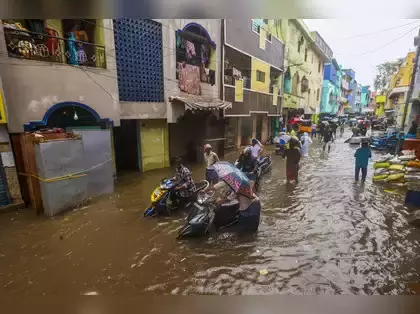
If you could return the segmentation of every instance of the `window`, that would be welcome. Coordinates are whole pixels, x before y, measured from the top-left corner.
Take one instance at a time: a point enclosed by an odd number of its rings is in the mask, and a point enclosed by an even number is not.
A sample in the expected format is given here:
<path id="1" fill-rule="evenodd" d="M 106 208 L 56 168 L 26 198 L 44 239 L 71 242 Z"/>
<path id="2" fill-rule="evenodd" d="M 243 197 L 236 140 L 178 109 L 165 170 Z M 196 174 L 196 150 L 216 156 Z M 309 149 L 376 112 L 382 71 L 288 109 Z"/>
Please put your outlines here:
<path id="1" fill-rule="evenodd" d="M 265 72 L 264 72 L 257 70 L 256 73 L 256 80 L 263 83 L 265 82 Z"/>
<path id="2" fill-rule="evenodd" d="M 298 53 L 300 53 L 301 49 L 302 44 L 303 46 L 304 40 L 302 35 L 299 39 L 298 44 Z"/>
<path id="3" fill-rule="evenodd" d="M 320 94 L 320 90 L 318 87 L 317 92 L 317 101 L 319 101 Z"/>
<path id="4" fill-rule="evenodd" d="M 305 56 L 304 59 L 306 63 L 308 56 L 308 48 L 305 48 Z"/>
<path id="5" fill-rule="evenodd" d="M 266 33 L 266 40 L 270 42 L 271 42 L 272 38 L 270 37 L 272 36 L 271 33 L 267 32 Z"/>
<path id="6" fill-rule="evenodd" d="M 252 31 L 253 31 L 259 34 L 260 32 L 260 26 L 255 20 L 251 20 L 252 22 Z"/>
<path id="7" fill-rule="evenodd" d="M 321 73 L 321 70 L 322 66 L 321 65 L 321 61 L 319 61 L 318 66 L 318 72 Z"/>
<path id="8" fill-rule="evenodd" d="M 268 25 L 268 19 L 263 19 L 263 22 Z"/>
<path id="9" fill-rule="evenodd" d="M 303 93 L 307 92 L 309 87 L 309 83 L 308 79 L 304 76 L 301 81 L 301 92 Z"/>

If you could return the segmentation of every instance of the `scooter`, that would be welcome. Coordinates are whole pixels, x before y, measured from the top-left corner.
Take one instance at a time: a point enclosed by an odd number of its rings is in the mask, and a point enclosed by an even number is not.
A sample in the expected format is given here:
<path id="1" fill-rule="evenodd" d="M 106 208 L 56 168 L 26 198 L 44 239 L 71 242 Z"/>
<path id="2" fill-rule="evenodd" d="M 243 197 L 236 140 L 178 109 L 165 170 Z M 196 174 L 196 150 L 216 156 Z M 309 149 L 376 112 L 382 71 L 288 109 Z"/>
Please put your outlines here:
<path id="1" fill-rule="evenodd" d="M 153 217 L 161 215 L 170 215 L 172 211 L 177 210 L 180 206 L 184 205 L 185 208 L 189 207 L 190 203 L 194 201 L 197 197 L 197 193 L 205 189 L 209 186 L 209 182 L 205 180 L 196 183 L 196 192 L 191 196 L 187 198 L 181 197 L 177 191 L 175 191 L 176 184 L 170 179 L 164 178 L 159 186 L 152 192 L 151 197 L 151 206 L 147 208 L 144 212 L 143 217 Z"/>
<path id="2" fill-rule="evenodd" d="M 218 206 L 211 200 L 214 194 L 201 192 L 198 194 L 197 201 L 192 206 L 192 210 L 187 218 L 187 223 L 178 232 L 177 240 L 178 239 L 200 237 L 204 236 L 213 231 L 219 231 L 234 225 L 239 221 L 239 202 L 235 199 L 230 202 Z"/>
<path id="3" fill-rule="evenodd" d="M 259 184 L 261 176 L 268 172 L 270 170 L 271 170 L 272 165 L 272 161 L 271 156 L 264 156 L 262 157 L 258 157 L 257 162 L 257 171 L 256 169 L 257 174 L 257 178 L 255 182 L 255 191 L 258 191 L 259 187 Z M 239 163 L 239 159 L 238 161 L 237 159 L 234 165 L 237 167 L 238 167 Z"/>

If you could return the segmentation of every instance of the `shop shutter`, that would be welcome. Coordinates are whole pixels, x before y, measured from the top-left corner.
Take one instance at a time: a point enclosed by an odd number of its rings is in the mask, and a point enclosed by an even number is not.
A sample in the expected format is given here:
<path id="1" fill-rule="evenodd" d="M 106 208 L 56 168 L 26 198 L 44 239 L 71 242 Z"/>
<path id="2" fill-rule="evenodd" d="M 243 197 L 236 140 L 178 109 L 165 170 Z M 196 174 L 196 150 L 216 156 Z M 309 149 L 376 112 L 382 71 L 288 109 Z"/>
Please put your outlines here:
<path id="1" fill-rule="evenodd" d="M 6 206 L 10 204 L 11 202 L 6 176 L 6 175 L 1 158 L 0 159 L 0 206 Z"/>

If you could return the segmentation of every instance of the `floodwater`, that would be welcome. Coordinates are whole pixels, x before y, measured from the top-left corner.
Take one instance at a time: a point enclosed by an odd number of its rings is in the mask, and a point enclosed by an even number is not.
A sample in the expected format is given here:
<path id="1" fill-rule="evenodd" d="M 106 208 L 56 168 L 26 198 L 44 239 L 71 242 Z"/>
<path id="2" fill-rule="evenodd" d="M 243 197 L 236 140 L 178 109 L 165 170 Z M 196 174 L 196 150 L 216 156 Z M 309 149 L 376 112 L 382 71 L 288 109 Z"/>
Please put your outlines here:
<path id="1" fill-rule="evenodd" d="M 257 234 L 244 236 L 226 233 L 216 233 L 204 239 L 176 241 L 177 229 L 184 224 L 185 214 L 181 213 L 169 218 L 142 219 L 142 212 L 149 204 L 150 194 L 161 178 L 170 174 L 168 169 L 123 177 L 117 185 L 115 194 L 97 200 L 79 209 L 53 219 L 35 217 L 30 211 L 0 214 L 0 294 L 100 294 L 299 294 L 408 294 L 406 283 L 420 281 L 420 230 L 406 224 L 407 209 L 403 206 L 404 194 L 397 191 L 387 191 L 371 182 L 371 168 L 366 184 L 355 183 L 353 177 L 354 149 L 339 138 L 329 154 L 323 153 L 318 142 L 312 145 L 309 157 L 301 163 L 300 180 L 298 185 L 287 185 L 285 178 L 285 161 L 278 156 L 273 156 L 273 170 L 262 179 L 260 197 L 263 207 L 260 227 Z M 203 168 L 193 168 L 193 175 L 197 179 L 203 176 Z"/>

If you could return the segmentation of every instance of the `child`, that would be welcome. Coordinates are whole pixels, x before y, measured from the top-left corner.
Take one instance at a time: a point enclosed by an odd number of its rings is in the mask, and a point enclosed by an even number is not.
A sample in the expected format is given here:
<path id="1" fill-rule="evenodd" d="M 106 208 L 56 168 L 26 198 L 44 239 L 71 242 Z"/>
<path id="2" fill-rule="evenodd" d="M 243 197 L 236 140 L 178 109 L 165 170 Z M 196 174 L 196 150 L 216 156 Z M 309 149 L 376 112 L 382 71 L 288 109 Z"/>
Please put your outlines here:
<path id="1" fill-rule="evenodd" d="M 361 169 L 362 171 L 362 182 L 365 182 L 367 174 L 368 161 L 372 158 L 371 149 L 370 151 L 369 145 L 367 141 L 362 141 L 361 146 L 355 153 L 356 160 L 355 169 L 355 182 L 359 181 L 359 175 Z"/>

